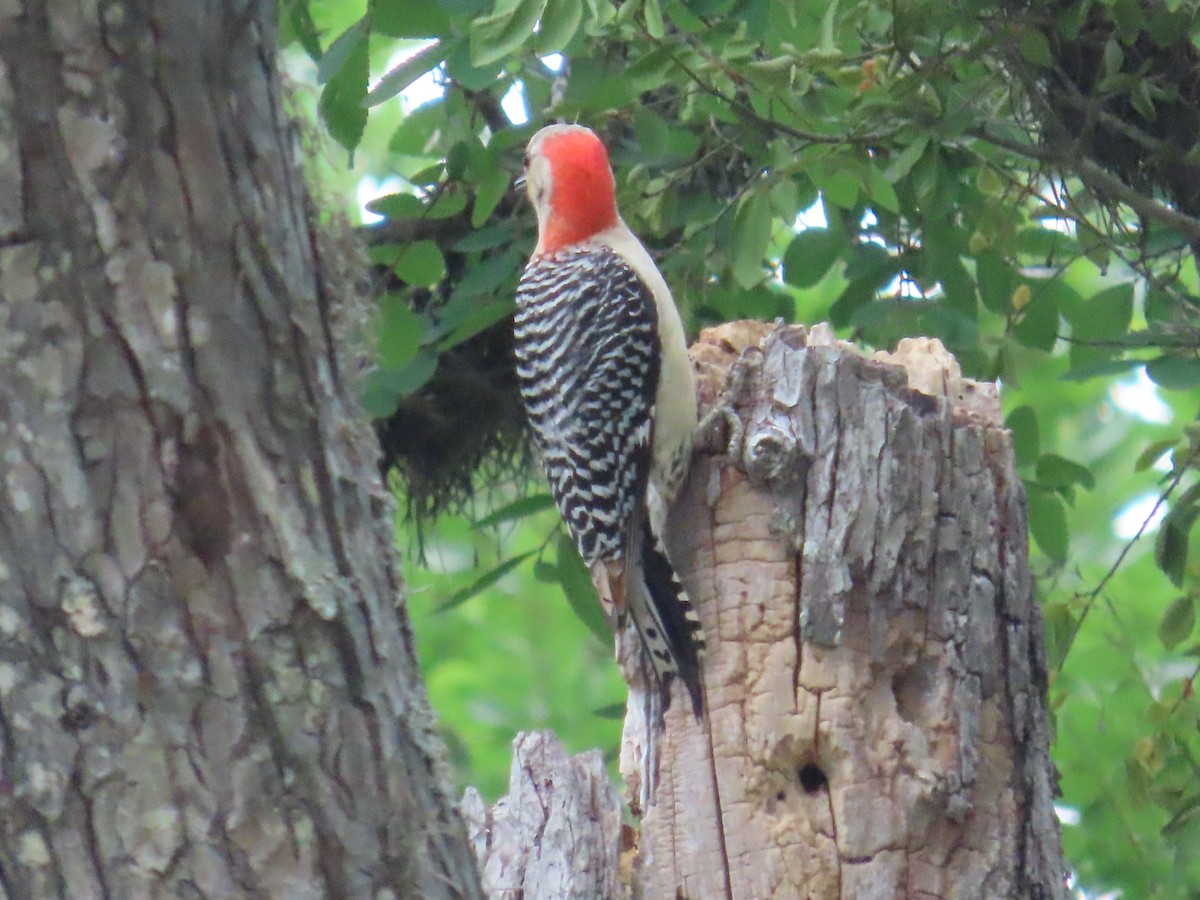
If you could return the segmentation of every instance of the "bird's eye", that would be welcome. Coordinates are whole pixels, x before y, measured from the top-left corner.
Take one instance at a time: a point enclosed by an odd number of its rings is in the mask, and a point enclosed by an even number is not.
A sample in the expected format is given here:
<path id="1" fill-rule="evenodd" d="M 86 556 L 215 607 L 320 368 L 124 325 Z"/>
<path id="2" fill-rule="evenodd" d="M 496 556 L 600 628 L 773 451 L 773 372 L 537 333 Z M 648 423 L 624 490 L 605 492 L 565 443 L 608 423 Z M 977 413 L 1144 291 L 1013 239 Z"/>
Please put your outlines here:
<path id="1" fill-rule="evenodd" d="M 531 163 L 531 156 L 527 151 L 524 156 L 524 166 L 527 170 Z"/>

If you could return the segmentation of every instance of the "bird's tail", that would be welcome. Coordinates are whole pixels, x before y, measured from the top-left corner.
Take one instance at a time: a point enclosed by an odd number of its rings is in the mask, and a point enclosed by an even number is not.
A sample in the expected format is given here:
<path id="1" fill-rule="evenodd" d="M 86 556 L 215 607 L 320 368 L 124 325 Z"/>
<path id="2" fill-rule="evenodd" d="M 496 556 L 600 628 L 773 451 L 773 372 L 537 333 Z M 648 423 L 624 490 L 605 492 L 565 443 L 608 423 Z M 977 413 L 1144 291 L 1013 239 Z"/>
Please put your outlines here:
<path id="1" fill-rule="evenodd" d="M 704 698 L 701 680 L 701 660 L 706 644 L 701 622 L 668 557 L 660 536 L 652 528 L 648 517 L 643 517 L 628 548 L 628 559 L 640 561 L 637 570 L 626 575 L 627 607 L 634 626 L 655 670 L 663 695 L 662 710 L 668 707 L 670 682 L 677 676 L 684 682 L 690 696 L 694 715 L 699 720 L 704 716 Z"/>

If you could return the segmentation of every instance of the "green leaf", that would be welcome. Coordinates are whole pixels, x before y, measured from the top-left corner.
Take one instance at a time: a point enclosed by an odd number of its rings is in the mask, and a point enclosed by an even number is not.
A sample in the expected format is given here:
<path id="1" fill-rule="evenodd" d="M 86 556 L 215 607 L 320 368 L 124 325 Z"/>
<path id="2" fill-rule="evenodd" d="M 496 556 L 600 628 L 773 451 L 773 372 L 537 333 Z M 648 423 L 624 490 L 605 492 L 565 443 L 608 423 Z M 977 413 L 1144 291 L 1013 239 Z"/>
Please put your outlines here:
<path id="1" fill-rule="evenodd" d="M 648 35 L 656 40 L 660 40 L 665 36 L 665 31 L 662 13 L 658 0 L 644 0 L 643 11 Z"/>
<path id="2" fill-rule="evenodd" d="M 473 158 L 482 145 L 476 138 L 472 137 L 456 141 L 451 145 L 446 154 L 445 165 L 447 179 L 453 183 L 465 178 L 467 170 Z"/>
<path id="3" fill-rule="evenodd" d="M 1196 483 L 1175 499 L 1159 527 L 1155 549 L 1155 562 L 1175 586 L 1181 586 L 1184 578 L 1189 552 L 1189 534 L 1200 513 L 1197 503 L 1200 499 L 1200 483 Z"/>
<path id="4" fill-rule="evenodd" d="M 370 6 L 371 26 L 374 33 L 395 38 L 427 38 L 444 37 L 450 33 L 450 21 L 440 4 L 431 0 L 373 0 Z"/>
<path id="5" fill-rule="evenodd" d="M 626 712 L 626 705 L 622 703 L 615 703 L 598 708 L 593 711 L 593 715 L 602 719 L 621 721 L 625 716 Z"/>
<path id="6" fill-rule="evenodd" d="M 783 277 L 787 283 L 800 288 L 808 288 L 816 284 L 825 276 L 847 246 L 844 234 L 827 228 L 808 228 L 798 233 L 792 240 L 783 256 Z"/>
<path id="7" fill-rule="evenodd" d="M 472 226 L 477 229 L 486 223 L 512 184 L 512 175 L 506 170 L 495 165 L 487 171 L 480 180 L 476 188 L 475 199 L 471 219 Z"/>
<path id="8" fill-rule="evenodd" d="M 639 93 L 656 89 L 666 82 L 676 64 L 669 52 L 662 48 L 657 48 L 633 61 L 626 70 L 625 78 L 635 91 Z"/>
<path id="9" fill-rule="evenodd" d="M 1152 466 L 1166 453 L 1174 448 L 1178 442 L 1178 438 L 1172 437 L 1158 440 L 1151 443 L 1140 453 L 1135 463 L 1134 472 L 1144 471 Z"/>
<path id="10" fill-rule="evenodd" d="M 1056 493 L 1042 489 L 1035 485 L 1027 485 L 1027 492 L 1030 532 L 1036 544 L 1047 556 L 1059 562 L 1066 560 L 1069 540 L 1065 508 L 1061 499 Z"/>
<path id="11" fill-rule="evenodd" d="M 538 551 L 531 550 L 506 560 L 481 576 L 466 587 L 457 591 L 436 609 L 436 613 L 444 613 L 461 605 L 468 600 L 490 587 Z"/>
<path id="12" fill-rule="evenodd" d="M 851 323 L 861 309 L 874 300 L 878 290 L 889 282 L 899 271 L 903 264 L 898 257 L 893 257 L 886 249 L 871 242 L 855 245 L 843 275 L 849 282 L 829 311 L 831 323 L 838 327 L 843 327 Z"/>
<path id="13" fill-rule="evenodd" d="M 1193 390 L 1200 387 L 1200 359 L 1194 356 L 1166 355 L 1146 363 L 1146 371 L 1151 380 L 1160 386 L 1172 390 Z"/>
<path id="14" fill-rule="evenodd" d="M 1012 410 L 1007 417 L 1005 424 L 1012 434 L 1015 459 L 1018 467 L 1034 463 L 1039 455 L 1039 430 L 1036 415 L 1033 409 L 1025 404 Z"/>
<path id="15" fill-rule="evenodd" d="M 491 255 L 472 266 L 458 282 L 452 296 L 452 301 L 457 301 L 463 298 L 473 297 L 496 290 L 511 279 L 515 280 L 520 257 L 519 252 L 512 248 L 504 252 Z"/>
<path id="16" fill-rule="evenodd" d="M 583 14 L 583 0 L 548 0 L 541 17 L 539 30 L 534 38 L 538 54 L 543 56 L 562 51 L 577 31 L 581 23 Z"/>
<path id="17" fill-rule="evenodd" d="M 376 345 L 381 365 L 389 369 L 399 369 L 411 363 L 420 348 L 423 325 L 422 319 L 413 312 L 405 300 L 393 293 L 387 293 L 381 299 L 376 331 Z"/>
<path id="18" fill-rule="evenodd" d="M 369 21 L 363 17 L 345 30 L 332 42 L 319 61 L 317 72 L 318 83 L 327 84 L 351 59 L 361 48 L 365 47 L 370 29 Z"/>
<path id="19" fill-rule="evenodd" d="M 477 66 L 472 60 L 470 34 L 467 39 L 458 41 L 446 55 L 445 66 L 447 74 L 456 85 L 470 91 L 484 91 L 494 86 L 505 64 L 503 59 L 487 65 Z"/>
<path id="20" fill-rule="evenodd" d="M 375 106 L 396 96 L 423 75 L 437 66 L 446 55 L 442 43 L 437 41 L 419 51 L 389 70 L 369 92 L 366 98 L 366 106 Z"/>
<path id="21" fill-rule="evenodd" d="M 889 212 L 899 213 L 899 199 L 893 186 L 887 179 L 882 171 L 873 165 L 868 165 L 866 175 L 866 191 L 869 198 L 878 206 Z"/>
<path id="22" fill-rule="evenodd" d="M 492 302 L 471 309 L 457 321 L 452 330 L 438 342 L 438 351 L 443 352 L 465 341 L 512 314 L 514 307 L 514 299 L 509 296 L 502 296 Z"/>
<path id="23" fill-rule="evenodd" d="M 388 149 L 397 155 L 427 158 L 439 156 L 442 152 L 437 142 L 444 134 L 447 121 L 447 99 L 443 96 L 424 103 L 406 114 L 390 138 L 388 144 Z"/>
<path id="24" fill-rule="evenodd" d="M 438 357 L 431 352 L 422 350 L 409 364 L 400 369 L 374 369 L 364 377 L 360 386 L 360 396 L 365 410 L 372 419 L 386 418 L 395 411 L 400 400 L 416 391 L 426 384 L 435 373 L 438 365 Z"/>
<path id="25" fill-rule="evenodd" d="M 1078 243 L 1073 237 L 1055 229 L 1038 226 L 1019 229 L 1013 238 L 1013 248 L 1018 252 L 1036 257 L 1039 263 L 1050 266 L 1057 260 L 1069 260 L 1079 254 Z"/>
<path id="26" fill-rule="evenodd" d="M 509 244 L 513 240 L 514 228 L 514 222 L 510 219 L 504 219 L 470 232 L 456 242 L 451 249 L 458 252 L 466 252 L 491 249 Z"/>
<path id="27" fill-rule="evenodd" d="M 1102 72 L 1106 79 L 1119 75 L 1124 63 L 1124 53 L 1119 42 L 1114 38 L 1110 38 L 1106 43 L 1102 57 L 1103 61 Z"/>
<path id="28" fill-rule="evenodd" d="M 1057 295 L 1051 292 L 1036 291 L 1032 295 L 1032 299 L 1022 312 L 1022 318 L 1013 326 L 1013 335 L 1024 346 L 1048 352 L 1053 349 L 1058 337 L 1059 329 L 1059 317 Z"/>
<path id="29" fill-rule="evenodd" d="M 1034 27 L 1027 27 L 1019 41 L 1019 51 L 1024 58 L 1035 65 L 1046 68 L 1053 68 L 1055 64 L 1048 40 L 1045 35 Z"/>
<path id="30" fill-rule="evenodd" d="M 995 196 L 1000 194 L 1004 188 L 1004 182 L 1000 175 L 991 167 L 985 165 L 978 170 L 976 177 L 976 185 L 980 192 L 986 195 Z"/>
<path id="31" fill-rule="evenodd" d="M 854 172 L 843 169 L 839 169 L 819 178 L 814 178 L 825 199 L 836 206 L 846 209 L 854 207 L 857 202 L 862 185 L 859 176 Z"/>
<path id="32" fill-rule="evenodd" d="M 1134 743 L 1130 756 L 1130 760 L 1147 775 L 1152 777 L 1158 774 L 1162 769 L 1164 764 L 1163 753 L 1163 748 L 1160 741 L 1151 736 L 1144 736 Z"/>
<path id="33" fill-rule="evenodd" d="M 861 242 L 854 246 L 845 270 L 845 277 L 851 281 L 862 280 L 869 280 L 874 288 L 886 284 L 897 271 L 895 258 L 889 253 L 888 249 L 873 242 Z"/>
<path id="34" fill-rule="evenodd" d="M 1158 636 L 1164 646 L 1168 651 L 1172 651 L 1184 640 L 1189 636 L 1195 624 L 1196 618 L 1196 599 L 1189 596 L 1181 596 L 1172 602 L 1165 611 L 1158 628 Z"/>
<path id="35" fill-rule="evenodd" d="M 443 191 L 437 195 L 432 204 L 424 210 L 425 217 L 431 219 L 443 219 L 455 216 L 462 212 L 466 207 L 468 200 L 467 192 L 452 190 Z"/>
<path id="36" fill-rule="evenodd" d="M 497 62 L 511 55 L 533 34 L 533 30 L 548 0 L 498 0 L 492 14 L 475 19 L 471 24 L 469 32 L 471 65 L 478 68 Z"/>
<path id="37" fill-rule="evenodd" d="M 366 204 L 367 210 L 377 215 L 398 219 L 418 218 L 423 216 L 425 211 L 421 199 L 412 194 L 390 194 L 373 199 Z"/>
<path id="38" fill-rule="evenodd" d="M 430 286 L 439 283 L 446 274 L 445 261 L 437 244 L 431 240 L 421 240 L 408 245 L 393 265 L 393 270 L 405 283 L 416 286 Z"/>
<path id="39" fill-rule="evenodd" d="M 1079 306 L 1077 312 L 1066 316 L 1072 327 L 1073 337 L 1081 339 L 1115 339 L 1125 334 L 1131 325 L 1134 303 L 1134 286 L 1132 282 L 1124 282 L 1101 291 Z"/>
<path id="40" fill-rule="evenodd" d="M 1117 359 L 1113 360 L 1101 360 L 1090 362 L 1072 363 L 1072 368 L 1062 376 L 1064 381 L 1084 381 L 1096 377 L 1123 374 L 1136 367 L 1141 365 L 1140 361 L 1133 359 Z M 1073 360 L 1076 354 L 1072 354 Z"/>
<path id="41" fill-rule="evenodd" d="M 323 58 L 319 70 L 327 79 L 318 104 L 319 114 L 332 136 L 349 151 L 353 151 L 360 141 L 367 121 L 367 110 L 364 104 L 369 74 L 367 28 L 363 20 L 340 35 Z"/>
<path id="42" fill-rule="evenodd" d="M 1188 827 L 1195 824 L 1200 818 L 1200 794 L 1196 794 L 1184 802 L 1162 829 L 1163 837 L 1172 837 L 1178 834 Z"/>
<path id="43" fill-rule="evenodd" d="M 832 0 L 828 5 L 822 18 L 818 48 L 823 51 L 833 51 L 837 49 L 835 34 L 836 17 L 840 0 Z"/>
<path id="44" fill-rule="evenodd" d="M 1065 603 L 1054 603 L 1044 606 L 1043 615 L 1046 638 L 1047 667 L 1051 671 L 1059 669 L 1063 664 L 1078 631 L 1078 621 Z"/>
<path id="45" fill-rule="evenodd" d="M 1144 19 L 1143 11 L 1141 7 L 1141 0 L 1116 0 L 1112 5 L 1113 17 L 1122 38 L 1129 40 L 1136 38 L 1143 25 Z"/>
<path id="46" fill-rule="evenodd" d="M 885 170 L 885 177 L 894 184 L 909 174 L 913 167 L 923 155 L 929 144 L 929 134 L 920 134 L 909 145 L 892 159 Z"/>
<path id="47" fill-rule="evenodd" d="M 1038 484 L 1044 487 L 1055 489 L 1070 487 L 1077 484 L 1090 490 L 1095 487 L 1095 476 L 1087 467 L 1054 454 L 1043 454 L 1037 459 L 1036 474 Z"/>
<path id="48" fill-rule="evenodd" d="M 801 210 L 807 207 L 810 203 L 800 204 L 800 188 L 796 181 L 791 179 L 785 179 L 777 182 L 771 187 L 768 193 L 771 205 L 772 214 L 787 221 L 794 221 Z"/>
<path id="49" fill-rule="evenodd" d="M 291 40 L 297 41 L 312 60 L 319 61 L 322 55 L 318 30 L 312 17 L 309 2 L 305 0 L 289 0 L 282 11 L 280 18 L 280 47 L 287 46 Z"/>
<path id="50" fill-rule="evenodd" d="M 1014 286 L 1014 274 L 1011 266 L 995 252 L 988 250 L 980 253 L 976 258 L 976 277 L 981 299 L 985 308 L 998 315 L 1005 316 L 1009 314 Z"/>
<path id="51" fill-rule="evenodd" d="M 1150 20 L 1147 24 L 1147 31 L 1158 47 L 1167 48 L 1187 39 L 1188 27 L 1187 17 L 1178 12 L 1160 9 L 1152 13 Z"/>
<path id="52" fill-rule="evenodd" d="M 578 617 L 603 644 L 612 641 L 612 633 L 593 586 L 590 575 L 571 538 L 564 531 L 559 534 L 557 545 L 557 572 L 559 584 L 568 602 Z"/>
<path id="53" fill-rule="evenodd" d="M 922 254 L 924 273 L 927 277 L 941 283 L 946 305 L 962 313 L 973 316 L 977 314 L 977 306 L 975 284 L 968 273 L 952 241 L 943 239 L 939 235 L 937 239 L 931 237 L 930 243 L 923 248 Z"/>
<path id="54" fill-rule="evenodd" d="M 830 308 L 829 313 L 830 323 L 839 328 L 848 326 L 858 313 L 875 299 L 876 285 L 867 279 L 858 279 L 848 283 Z"/>
<path id="55" fill-rule="evenodd" d="M 1134 108 L 1146 121 L 1153 122 L 1157 117 L 1157 111 L 1154 103 L 1154 99 L 1148 82 L 1140 79 L 1133 84 L 1128 96 L 1131 104 Z"/>
<path id="56" fill-rule="evenodd" d="M 646 108 L 638 106 L 632 113 L 634 136 L 640 150 L 641 160 L 653 160 L 666 156 L 670 133 L 668 125 L 662 118 Z"/>
<path id="57" fill-rule="evenodd" d="M 768 197 L 763 192 L 754 192 L 747 197 L 739 210 L 735 221 L 732 238 L 732 274 L 737 284 L 746 289 L 753 287 L 765 279 L 764 260 L 771 231 L 771 211 Z"/>
<path id="58" fill-rule="evenodd" d="M 1058 27 L 1060 34 L 1073 41 L 1077 36 L 1091 6 L 1091 0 L 1078 0 L 1059 14 Z"/>
<path id="59" fill-rule="evenodd" d="M 496 510 L 474 523 L 474 527 L 480 529 L 490 528 L 496 525 L 533 515 L 554 507 L 554 500 L 550 494 L 535 494 L 520 498 Z"/>

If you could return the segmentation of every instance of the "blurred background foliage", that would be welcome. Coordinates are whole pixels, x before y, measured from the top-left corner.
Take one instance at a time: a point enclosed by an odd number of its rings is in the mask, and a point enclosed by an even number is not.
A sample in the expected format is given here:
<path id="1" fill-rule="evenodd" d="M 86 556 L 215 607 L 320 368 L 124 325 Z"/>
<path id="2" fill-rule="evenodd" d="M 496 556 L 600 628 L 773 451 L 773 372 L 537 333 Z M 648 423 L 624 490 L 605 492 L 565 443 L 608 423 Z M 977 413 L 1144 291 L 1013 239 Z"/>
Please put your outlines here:
<path id="1" fill-rule="evenodd" d="M 324 123 L 308 132 L 326 198 L 355 196 L 376 277 L 378 305 L 362 396 L 384 443 L 386 471 L 403 502 L 397 538 L 408 550 L 409 602 L 426 677 L 462 779 L 495 797 L 506 782 L 510 740 L 517 729 L 553 727 L 571 749 L 616 748 L 623 689 L 587 582 L 528 455 L 509 359 L 513 285 L 533 242 L 533 218 L 512 186 L 528 136 L 551 120 L 581 121 L 600 131 L 611 150 L 623 214 L 656 256 L 692 329 L 734 318 L 828 321 L 865 347 L 887 347 L 906 334 L 939 336 L 975 378 L 999 379 L 1028 497 L 1035 575 L 1045 614 L 1066 849 L 1081 891 L 1127 897 L 1200 897 L 1200 702 L 1196 701 L 1200 408 L 1200 50 L 1198 0 L 1057 0 L 1053 2 L 745 0 L 280 0 L 281 37 L 297 110 Z"/>

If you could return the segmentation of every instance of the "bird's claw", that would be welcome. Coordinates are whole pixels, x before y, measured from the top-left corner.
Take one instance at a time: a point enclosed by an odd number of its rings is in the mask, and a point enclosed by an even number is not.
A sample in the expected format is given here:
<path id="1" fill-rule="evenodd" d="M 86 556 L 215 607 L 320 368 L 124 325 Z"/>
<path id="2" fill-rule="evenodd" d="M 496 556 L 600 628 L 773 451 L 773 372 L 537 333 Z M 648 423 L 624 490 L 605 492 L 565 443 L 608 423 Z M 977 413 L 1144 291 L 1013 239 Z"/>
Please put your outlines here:
<path id="1" fill-rule="evenodd" d="M 743 396 L 752 374 L 760 366 L 762 354 L 758 346 L 749 346 L 744 349 L 728 370 L 724 389 L 711 409 L 704 415 L 694 431 L 694 446 L 703 452 L 738 459 L 741 453 L 745 430 L 745 426 L 736 408 Z"/>

